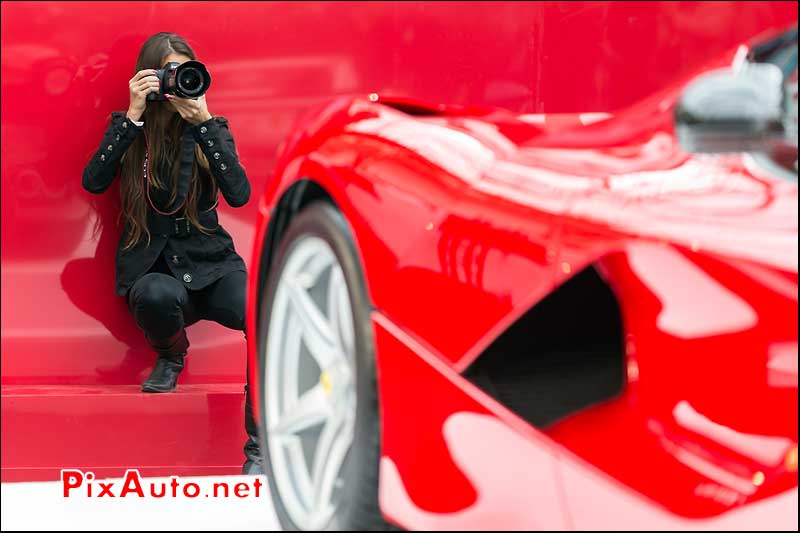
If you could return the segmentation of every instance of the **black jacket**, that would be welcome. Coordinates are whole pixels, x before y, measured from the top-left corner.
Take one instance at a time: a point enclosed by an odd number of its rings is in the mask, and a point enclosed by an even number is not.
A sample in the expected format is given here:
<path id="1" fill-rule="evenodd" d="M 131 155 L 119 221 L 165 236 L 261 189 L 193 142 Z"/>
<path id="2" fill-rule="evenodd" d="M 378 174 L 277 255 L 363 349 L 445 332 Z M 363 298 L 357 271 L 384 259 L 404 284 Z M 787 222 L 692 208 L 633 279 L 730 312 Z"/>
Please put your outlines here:
<path id="1" fill-rule="evenodd" d="M 132 285 L 152 267 L 162 252 L 172 274 L 190 290 L 202 289 L 230 271 L 246 271 L 245 263 L 235 250 L 232 238 L 218 223 L 216 208 L 210 209 L 214 201 L 204 189 L 199 203 L 200 221 L 205 227 L 217 227 L 211 235 L 204 235 L 181 216 L 182 210 L 171 216 L 159 215 L 147 204 L 147 225 L 152 237 L 148 245 L 146 235 L 130 249 L 122 250 L 130 228 L 126 225 L 120 237 L 116 257 L 116 293 L 124 297 Z M 195 143 L 199 144 L 209 163 L 220 192 L 230 206 L 239 207 L 247 203 L 251 191 L 248 178 L 238 159 L 233 138 L 225 118 L 215 117 L 197 126 L 185 125 L 181 161 L 183 169 L 189 169 L 194 156 Z M 143 128 L 136 125 L 122 112 L 112 112 L 111 120 L 99 148 L 85 167 L 82 178 L 83 187 L 89 192 L 99 194 L 108 188 L 117 174 L 122 156 Z M 151 199 L 161 211 L 170 211 L 174 209 L 163 209 L 157 200 L 157 190 L 151 187 Z M 179 179 L 188 179 L 188 173 L 184 171 Z"/>

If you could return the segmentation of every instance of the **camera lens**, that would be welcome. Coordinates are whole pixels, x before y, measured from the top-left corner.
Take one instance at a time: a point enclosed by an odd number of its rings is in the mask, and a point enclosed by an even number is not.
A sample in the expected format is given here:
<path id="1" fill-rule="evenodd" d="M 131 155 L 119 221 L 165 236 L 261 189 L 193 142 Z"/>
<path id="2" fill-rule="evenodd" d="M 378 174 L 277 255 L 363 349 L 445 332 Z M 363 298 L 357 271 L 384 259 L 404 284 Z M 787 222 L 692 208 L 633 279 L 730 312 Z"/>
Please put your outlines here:
<path id="1" fill-rule="evenodd" d="M 181 97 L 196 98 L 204 94 L 209 88 L 211 81 L 211 77 L 206 68 L 200 61 L 192 60 L 177 66 L 174 79 L 175 87 L 175 94 Z"/>
<path id="2" fill-rule="evenodd" d="M 201 74 L 197 69 L 191 68 L 187 68 L 181 72 L 178 78 L 178 86 L 180 90 L 188 95 L 192 95 L 202 87 L 202 82 L 203 78 Z"/>

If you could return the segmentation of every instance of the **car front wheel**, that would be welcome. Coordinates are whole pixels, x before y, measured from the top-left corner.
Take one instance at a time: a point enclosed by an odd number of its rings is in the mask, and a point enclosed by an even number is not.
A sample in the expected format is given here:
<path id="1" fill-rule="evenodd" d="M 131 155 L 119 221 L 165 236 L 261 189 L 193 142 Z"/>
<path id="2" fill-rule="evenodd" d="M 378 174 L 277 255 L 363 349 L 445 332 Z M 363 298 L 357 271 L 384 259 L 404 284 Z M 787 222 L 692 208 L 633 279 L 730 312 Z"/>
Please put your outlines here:
<path id="1" fill-rule="evenodd" d="M 392 527 L 383 520 L 378 505 L 378 468 L 380 452 L 380 431 L 375 364 L 368 296 L 353 238 L 345 219 L 335 207 L 325 202 L 315 202 L 299 213 L 291 222 L 279 246 L 262 299 L 259 329 L 259 367 L 261 374 L 261 435 L 267 476 L 276 513 L 285 530 L 380 530 Z"/>

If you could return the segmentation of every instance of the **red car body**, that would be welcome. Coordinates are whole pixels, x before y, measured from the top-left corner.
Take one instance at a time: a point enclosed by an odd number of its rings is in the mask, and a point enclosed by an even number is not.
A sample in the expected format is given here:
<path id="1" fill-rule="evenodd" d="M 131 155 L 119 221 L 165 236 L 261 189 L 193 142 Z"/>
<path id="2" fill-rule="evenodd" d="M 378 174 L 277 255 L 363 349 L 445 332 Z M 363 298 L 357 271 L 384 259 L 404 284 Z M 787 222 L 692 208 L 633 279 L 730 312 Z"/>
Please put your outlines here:
<path id="1" fill-rule="evenodd" d="M 678 79 L 661 91 L 616 114 L 522 114 L 478 106 L 451 106 L 396 99 L 342 97 L 306 116 L 289 138 L 259 206 L 254 267 L 250 280 L 251 309 L 259 309 L 274 231 L 287 223 L 286 204 L 303 204 L 299 186 L 320 190 L 341 210 L 353 234 L 372 306 L 381 412 L 380 504 L 385 517 L 408 529 L 718 528 L 795 528 L 797 524 L 797 339 L 798 181 L 769 173 L 746 154 L 688 154 L 674 137 L 673 110 L 688 80 Z M 624 382 L 620 393 L 539 430 L 464 377 L 465 371 L 530 309 L 589 266 L 599 270 L 620 304 L 624 335 Z M 731 64 L 740 48 L 709 62 L 707 69 Z M 251 376 L 257 397 L 261 370 L 252 351 Z M 258 317 L 252 313 L 249 326 L 255 333 Z"/>
<path id="2" fill-rule="evenodd" d="M 744 156 L 693 156 L 680 151 L 672 134 L 671 107 L 685 81 L 708 68 L 729 63 L 739 45 L 797 23 L 797 3 L 710 4 L 324 3 L 87 3 L 2 4 L 2 481 L 56 479 L 60 468 L 92 469 L 98 476 L 118 475 L 133 466 L 150 475 L 236 473 L 241 462 L 244 338 L 211 322 L 190 329 L 193 350 L 176 395 L 143 396 L 137 387 L 153 359 L 122 301 L 113 295 L 113 257 L 119 234 L 117 188 L 98 198 L 83 191 L 77 179 L 112 111 L 128 106 L 123 84 L 131 76 L 138 48 L 148 35 L 168 28 L 186 36 L 215 78 L 208 97 L 211 112 L 228 117 L 254 190 L 251 204 L 235 210 L 221 204 L 220 217 L 251 270 L 247 328 L 254 334 L 265 238 L 281 196 L 301 179 L 312 179 L 333 198 L 354 230 L 372 304 L 382 411 L 381 507 L 386 517 L 406 527 L 797 527 L 797 184 L 775 179 Z M 498 336 L 541 299 L 589 265 L 601 270 L 620 302 L 625 332 L 626 383 L 622 395 L 571 416 L 541 431 L 465 379 L 463 373 Z M 412 96 L 431 105 L 389 97 Z"/>
<path id="3" fill-rule="evenodd" d="M 382 419 L 381 505 L 386 517 L 412 529 L 493 527 L 524 528 L 656 527 L 661 528 L 792 527 L 797 515 L 797 184 L 771 176 L 741 155 L 693 156 L 682 151 L 671 133 L 671 116 L 651 100 L 613 117 L 581 116 L 522 116 L 499 110 L 453 109 L 431 106 L 427 117 L 408 115 L 409 103 L 342 98 L 314 115 L 295 132 L 260 205 L 258 241 L 266 242 L 271 214 L 299 178 L 320 184 L 346 217 L 355 236 L 372 304 Z M 600 269 L 620 303 L 624 325 L 626 378 L 622 393 L 539 431 L 460 375 L 495 339 L 548 294 L 590 265 Z M 258 276 L 251 276 L 251 309 L 256 308 L 261 288 Z M 597 138 L 611 141 L 606 145 L 585 142 Z M 676 92 L 658 96 L 670 103 Z M 254 384 L 260 372 L 252 359 Z"/>

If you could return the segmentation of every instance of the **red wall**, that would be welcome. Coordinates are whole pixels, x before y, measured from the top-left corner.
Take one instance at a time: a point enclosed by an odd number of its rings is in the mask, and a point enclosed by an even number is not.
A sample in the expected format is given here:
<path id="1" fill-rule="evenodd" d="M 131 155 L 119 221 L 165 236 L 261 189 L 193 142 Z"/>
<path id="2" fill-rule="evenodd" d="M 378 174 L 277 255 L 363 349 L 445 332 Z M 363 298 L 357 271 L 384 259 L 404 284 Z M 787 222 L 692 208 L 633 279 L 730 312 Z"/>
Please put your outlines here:
<path id="1" fill-rule="evenodd" d="M 99 141 L 111 111 L 127 109 L 127 86 L 141 42 L 156 31 L 174 31 L 186 37 L 214 76 L 208 99 L 210 112 L 228 117 L 253 186 L 253 200 L 242 209 L 220 208 L 221 223 L 233 234 L 238 250 L 249 263 L 257 199 L 271 170 L 276 149 L 301 111 L 334 95 L 355 92 L 406 95 L 450 103 L 486 103 L 524 112 L 607 111 L 622 108 L 766 27 L 796 21 L 797 3 L 546 3 L 428 3 L 72 2 L 3 2 L 2 8 L 2 384 L 107 385 L 138 383 L 153 358 L 121 299 L 114 295 L 114 255 L 119 235 L 117 185 L 99 197 L 81 189 L 81 170 Z M 243 381 L 245 356 L 243 336 L 211 322 L 191 326 L 192 364 L 181 383 L 238 383 Z"/>

